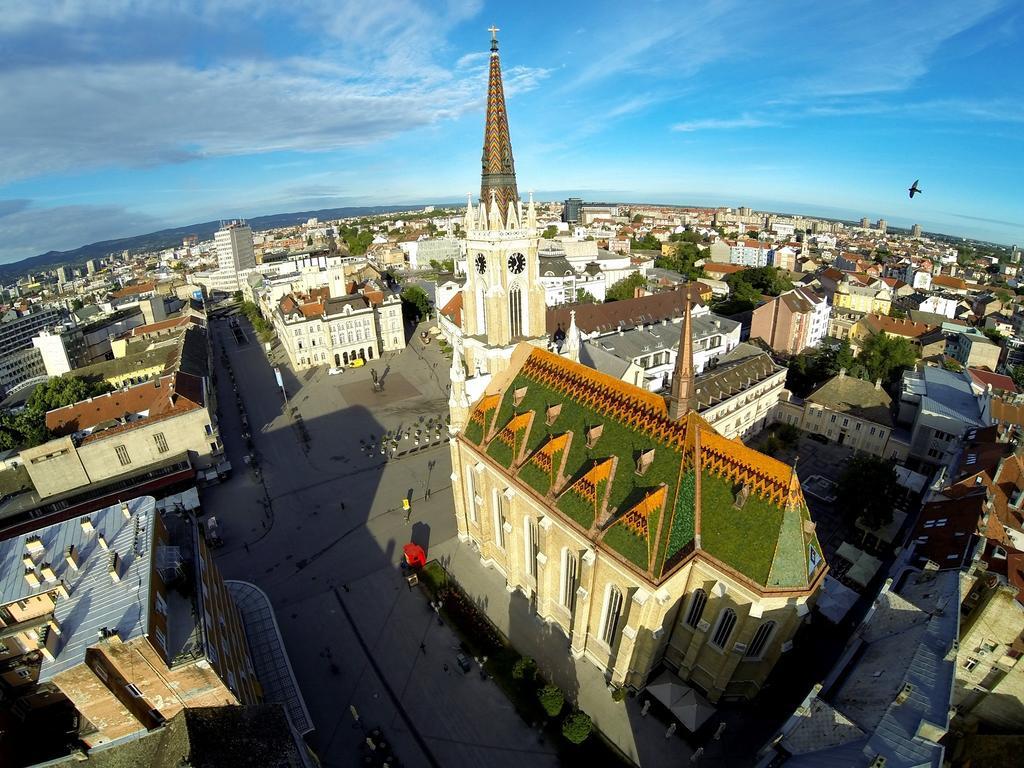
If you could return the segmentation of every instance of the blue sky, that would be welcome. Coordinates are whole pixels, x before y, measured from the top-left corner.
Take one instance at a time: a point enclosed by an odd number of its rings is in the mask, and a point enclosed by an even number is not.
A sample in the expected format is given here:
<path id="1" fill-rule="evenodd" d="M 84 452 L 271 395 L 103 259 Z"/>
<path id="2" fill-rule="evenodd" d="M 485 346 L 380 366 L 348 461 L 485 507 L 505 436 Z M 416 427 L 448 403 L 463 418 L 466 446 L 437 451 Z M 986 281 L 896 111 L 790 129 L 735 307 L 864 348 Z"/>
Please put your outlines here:
<path id="1" fill-rule="evenodd" d="M 863 215 L 960 235 L 1024 244 L 1024 7 L 1018 0 L 850 1 L 579 3 L 377 0 L 372 4 L 347 0 L 182 0 L 173 3 L 142 0 L 4 0 L 0 24 L 0 261 L 210 219 L 349 205 L 455 200 L 478 188 L 489 25 L 498 24 L 519 187 L 546 199 L 576 193 L 590 199 L 740 205 L 854 218 Z M 910 202 L 904 189 L 917 177 L 926 194 Z"/>

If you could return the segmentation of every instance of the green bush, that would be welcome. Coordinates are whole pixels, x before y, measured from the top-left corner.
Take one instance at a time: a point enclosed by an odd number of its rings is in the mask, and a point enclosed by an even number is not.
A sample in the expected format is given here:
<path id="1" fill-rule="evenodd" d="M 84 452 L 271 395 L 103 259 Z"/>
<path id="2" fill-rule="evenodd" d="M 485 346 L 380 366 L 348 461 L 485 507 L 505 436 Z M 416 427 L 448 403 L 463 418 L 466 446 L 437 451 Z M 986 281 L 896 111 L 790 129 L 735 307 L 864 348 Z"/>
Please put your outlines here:
<path id="1" fill-rule="evenodd" d="M 613 701 L 619 702 L 623 701 L 626 697 L 626 692 L 625 688 L 618 687 L 613 689 L 611 696 L 612 696 Z"/>
<path id="2" fill-rule="evenodd" d="M 800 437 L 800 429 L 793 424 L 785 423 L 777 424 L 776 435 L 783 444 L 789 447 L 796 445 Z"/>
<path id="3" fill-rule="evenodd" d="M 545 711 L 550 717 L 554 717 L 558 715 L 562 709 L 564 702 L 564 694 L 555 684 L 549 684 L 542 687 L 538 693 L 538 698 Z"/>
<path id="4" fill-rule="evenodd" d="M 562 732 L 564 737 L 569 741 L 575 744 L 579 744 L 586 740 L 592 731 L 592 722 L 590 717 L 585 713 L 577 710 L 565 718 L 562 725 Z"/>
<path id="5" fill-rule="evenodd" d="M 527 655 L 518 659 L 514 664 L 512 668 L 512 677 L 517 680 L 533 680 L 536 674 L 536 664 L 534 660 Z"/>

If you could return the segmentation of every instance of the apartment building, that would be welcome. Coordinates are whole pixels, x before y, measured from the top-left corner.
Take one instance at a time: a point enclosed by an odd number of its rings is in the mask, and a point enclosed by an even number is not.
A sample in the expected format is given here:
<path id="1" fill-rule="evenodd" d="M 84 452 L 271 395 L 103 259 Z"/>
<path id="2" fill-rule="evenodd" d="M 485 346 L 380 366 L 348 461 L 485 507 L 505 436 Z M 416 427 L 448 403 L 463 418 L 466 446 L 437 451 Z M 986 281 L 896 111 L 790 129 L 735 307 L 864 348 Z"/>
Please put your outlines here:
<path id="1" fill-rule="evenodd" d="M 273 323 L 293 368 L 299 370 L 320 365 L 343 366 L 356 360 L 373 361 L 386 352 L 400 351 L 406 345 L 400 297 L 379 291 L 331 297 L 328 288 L 318 288 L 305 293 L 293 292 L 281 298 L 273 315 Z"/>
<path id="2" fill-rule="evenodd" d="M 172 374 L 47 412 L 46 426 L 56 438 L 20 453 L 38 496 L 45 498 L 143 471 L 172 460 L 187 457 L 192 466 L 205 467 L 216 465 L 222 459 L 223 451 L 213 414 L 214 408 L 206 382 L 202 377 L 180 371 Z"/>
<path id="3" fill-rule="evenodd" d="M 831 307 L 825 299 L 807 287 L 797 287 L 778 296 L 754 309 L 751 322 L 750 337 L 763 339 L 776 353 L 796 354 L 808 348 L 816 347 L 828 333 Z"/>

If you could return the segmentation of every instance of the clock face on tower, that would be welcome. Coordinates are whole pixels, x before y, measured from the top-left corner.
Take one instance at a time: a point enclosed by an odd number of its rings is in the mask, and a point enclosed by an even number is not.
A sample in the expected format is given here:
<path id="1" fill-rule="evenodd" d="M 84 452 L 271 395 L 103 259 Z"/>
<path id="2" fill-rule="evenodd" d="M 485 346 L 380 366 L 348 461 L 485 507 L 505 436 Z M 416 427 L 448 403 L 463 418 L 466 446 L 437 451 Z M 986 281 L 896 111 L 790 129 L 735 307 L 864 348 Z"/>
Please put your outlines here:
<path id="1" fill-rule="evenodd" d="M 481 275 L 485 273 L 487 266 L 487 262 L 486 258 L 483 253 L 478 253 L 475 258 L 475 265 L 478 272 Z"/>
<path id="2" fill-rule="evenodd" d="M 525 256 L 521 253 L 513 253 L 508 258 L 507 265 L 508 263 L 508 269 L 514 274 L 518 275 L 522 273 L 526 264 Z"/>

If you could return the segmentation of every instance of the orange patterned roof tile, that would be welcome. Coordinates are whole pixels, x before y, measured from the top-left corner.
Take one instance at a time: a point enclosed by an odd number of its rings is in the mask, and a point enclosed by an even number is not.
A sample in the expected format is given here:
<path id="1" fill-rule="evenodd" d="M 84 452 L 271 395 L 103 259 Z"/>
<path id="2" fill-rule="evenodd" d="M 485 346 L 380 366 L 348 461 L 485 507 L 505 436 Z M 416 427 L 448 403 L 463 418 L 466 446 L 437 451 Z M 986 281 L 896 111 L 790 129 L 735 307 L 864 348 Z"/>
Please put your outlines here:
<path id="1" fill-rule="evenodd" d="M 618 522 L 623 523 L 635 533 L 645 538 L 648 534 L 648 520 L 651 512 L 659 511 L 663 508 L 667 494 L 667 489 L 664 485 L 647 495 L 644 499 L 623 515 Z"/>

